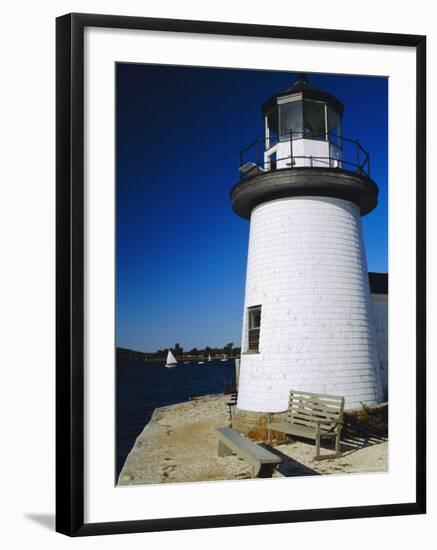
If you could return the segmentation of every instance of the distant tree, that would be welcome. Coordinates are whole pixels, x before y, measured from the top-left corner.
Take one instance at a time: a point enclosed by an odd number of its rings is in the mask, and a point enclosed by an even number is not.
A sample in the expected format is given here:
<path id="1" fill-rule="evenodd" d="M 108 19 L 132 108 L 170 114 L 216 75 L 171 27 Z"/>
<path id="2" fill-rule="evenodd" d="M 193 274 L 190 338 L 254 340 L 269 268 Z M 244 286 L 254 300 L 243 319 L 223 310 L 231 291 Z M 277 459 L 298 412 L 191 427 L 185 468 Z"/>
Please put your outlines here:
<path id="1" fill-rule="evenodd" d="M 183 349 L 180 345 L 179 343 L 176 343 L 174 347 L 174 351 L 178 354 L 183 354 Z"/>
<path id="2" fill-rule="evenodd" d="M 232 355 L 232 352 L 234 344 L 235 343 L 231 342 L 227 344 L 226 344 L 224 348 L 226 354 L 230 356 Z"/>

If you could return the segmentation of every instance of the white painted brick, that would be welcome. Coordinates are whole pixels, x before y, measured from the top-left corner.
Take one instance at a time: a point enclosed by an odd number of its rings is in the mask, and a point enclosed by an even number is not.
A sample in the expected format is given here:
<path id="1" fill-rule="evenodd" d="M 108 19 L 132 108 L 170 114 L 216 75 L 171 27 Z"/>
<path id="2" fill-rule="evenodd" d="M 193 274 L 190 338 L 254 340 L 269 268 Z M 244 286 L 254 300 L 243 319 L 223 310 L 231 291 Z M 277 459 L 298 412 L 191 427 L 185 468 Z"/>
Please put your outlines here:
<path id="1" fill-rule="evenodd" d="M 345 395 L 347 408 L 358 407 L 361 401 L 371 405 L 382 400 L 382 391 L 375 340 L 374 315 L 371 306 L 366 263 L 358 208 L 347 201 L 317 197 L 300 197 L 272 201 L 259 206 L 252 211 L 249 243 L 242 345 L 243 353 L 247 347 L 247 307 L 262 305 L 262 315 L 259 354 L 242 354 L 241 360 L 238 408 L 245 410 L 263 412 L 278 412 L 287 408 L 288 392 L 292 388 L 318 392 Z"/>

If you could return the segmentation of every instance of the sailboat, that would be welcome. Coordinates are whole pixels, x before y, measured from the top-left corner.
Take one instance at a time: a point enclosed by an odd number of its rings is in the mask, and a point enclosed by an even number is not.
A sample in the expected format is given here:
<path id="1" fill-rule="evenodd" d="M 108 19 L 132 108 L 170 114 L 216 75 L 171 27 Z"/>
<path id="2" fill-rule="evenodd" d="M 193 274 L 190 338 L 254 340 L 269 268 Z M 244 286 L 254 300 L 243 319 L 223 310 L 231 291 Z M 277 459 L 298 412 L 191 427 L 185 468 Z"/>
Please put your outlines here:
<path id="1" fill-rule="evenodd" d="M 177 360 L 176 359 L 170 350 L 169 349 L 166 361 L 165 367 L 169 368 L 176 367 L 177 364 Z"/>
<path id="2" fill-rule="evenodd" d="M 211 354 L 209 354 L 208 357 L 208 362 L 211 362 L 212 358 L 211 359 Z"/>

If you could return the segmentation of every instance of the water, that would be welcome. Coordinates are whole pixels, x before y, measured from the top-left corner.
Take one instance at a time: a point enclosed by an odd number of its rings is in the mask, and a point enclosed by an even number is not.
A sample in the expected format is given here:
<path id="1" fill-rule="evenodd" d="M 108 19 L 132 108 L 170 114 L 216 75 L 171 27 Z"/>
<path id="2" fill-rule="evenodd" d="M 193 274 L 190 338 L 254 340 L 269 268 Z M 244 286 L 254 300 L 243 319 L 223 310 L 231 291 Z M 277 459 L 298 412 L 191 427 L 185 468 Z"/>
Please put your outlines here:
<path id="1" fill-rule="evenodd" d="M 225 382 L 228 387 L 235 382 L 235 370 L 234 359 L 225 362 L 217 361 L 206 362 L 202 366 L 194 362 L 187 364 L 180 362 L 176 368 L 166 368 L 163 362 L 152 362 L 134 361 L 119 359 L 117 363 L 117 398 L 116 421 L 116 458 L 117 478 L 136 439 L 150 419 L 155 408 L 169 405 L 186 401 L 192 397 L 223 392 Z"/>

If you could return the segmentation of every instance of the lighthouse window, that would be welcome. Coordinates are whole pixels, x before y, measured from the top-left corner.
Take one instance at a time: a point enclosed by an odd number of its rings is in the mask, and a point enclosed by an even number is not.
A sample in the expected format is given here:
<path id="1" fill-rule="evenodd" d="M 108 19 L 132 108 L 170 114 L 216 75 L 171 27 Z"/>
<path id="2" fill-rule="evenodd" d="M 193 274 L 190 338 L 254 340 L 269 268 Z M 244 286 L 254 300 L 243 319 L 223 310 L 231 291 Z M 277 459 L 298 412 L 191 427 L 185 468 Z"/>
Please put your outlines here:
<path id="1" fill-rule="evenodd" d="M 282 139 L 286 140 L 290 139 L 290 133 L 295 134 L 295 138 L 301 138 L 303 130 L 303 105 L 302 101 L 295 101 L 287 103 L 279 105 L 280 133 Z"/>
<path id="2" fill-rule="evenodd" d="M 248 308 L 248 351 L 258 351 L 259 349 L 260 330 L 261 322 L 261 306 L 257 306 Z"/>

